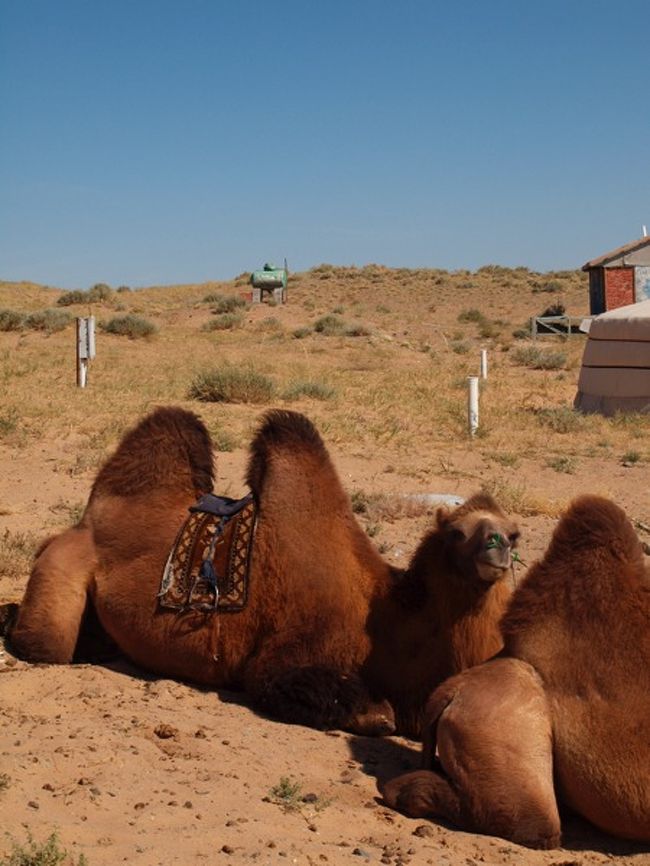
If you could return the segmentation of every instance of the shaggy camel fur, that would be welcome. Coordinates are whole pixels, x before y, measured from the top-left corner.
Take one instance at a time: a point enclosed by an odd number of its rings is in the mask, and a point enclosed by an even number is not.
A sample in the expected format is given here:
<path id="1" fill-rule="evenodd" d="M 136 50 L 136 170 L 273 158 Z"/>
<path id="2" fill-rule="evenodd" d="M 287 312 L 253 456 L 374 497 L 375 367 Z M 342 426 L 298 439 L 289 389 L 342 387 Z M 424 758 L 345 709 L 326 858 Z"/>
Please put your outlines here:
<path id="1" fill-rule="evenodd" d="M 608 833 L 633 840 L 650 841 L 650 576 L 644 564 L 641 544 L 624 512 L 612 502 L 595 496 L 583 496 L 575 501 L 558 524 L 545 557 L 533 567 L 514 595 L 502 626 L 506 646 L 501 657 L 454 676 L 435 691 L 427 706 L 422 770 L 403 775 L 382 786 L 386 802 L 413 817 L 441 817 L 470 830 L 492 834 L 535 847 L 556 847 L 560 840 L 559 800 Z"/>
<path id="2" fill-rule="evenodd" d="M 213 489 L 212 449 L 208 434 L 198 417 L 177 407 L 156 410 L 129 433 L 98 474 L 80 524 L 48 541 L 37 558 L 10 639 L 15 652 L 32 661 L 70 663 L 88 600 L 106 632 L 132 661 L 154 672 L 214 686 L 244 689 L 270 714 L 284 720 L 322 728 L 344 728 L 363 733 L 389 733 L 396 730 L 419 737 L 423 708 L 432 689 L 448 676 L 492 656 L 502 645 L 498 624 L 509 595 L 507 575 L 518 530 L 488 495 L 478 494 L 454 510 L 441 509 L 405 572 L 386 564 L 358 524 L 320 436 L 306 417 L 287 411 L 269 411 L 252 444 L 247 480 L 259 507 L 247 606 L 239 613 L 161 610 L 156 599 L 165 562 L 179 527 L 197 496 Z"/>

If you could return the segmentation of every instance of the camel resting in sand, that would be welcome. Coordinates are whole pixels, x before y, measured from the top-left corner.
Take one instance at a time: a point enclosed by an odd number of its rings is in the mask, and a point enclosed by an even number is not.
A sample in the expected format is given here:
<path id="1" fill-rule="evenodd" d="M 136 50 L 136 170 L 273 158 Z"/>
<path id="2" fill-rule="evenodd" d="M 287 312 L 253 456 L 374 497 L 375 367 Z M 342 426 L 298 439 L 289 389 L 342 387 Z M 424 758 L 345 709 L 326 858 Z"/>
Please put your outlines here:
<path id="1" fill-rule="evenodd" d="M 65 664 L 72 660 L 85 611 L 91 606 L 106 632 L 132 661 L 151 671 L 217 687 L 244 689 L 260 707 L 279 719 L 322 728 L 344 728 L 363 733 L 389 733 L 396 729 L 409 736 L 419 736 L 424 705 L 433 688 L 452 674 L 492 656 L 502 645 L 498 624 L 510 593 L 507 578 L 518 533 L 514 524 L 488 495 L 479 493 L 454 510 L 441 509 L 405 571 L 388 566 L 357 522 L 319 433 L 303 415 L 281 410 L 268 412 L 252 443 L 247 479 L 258 509 L 246 604 L 240 611 L 163 609 L 158 596 L 168 554 L 190 505 L 213 488 L 213 454 L 208 432 L 195 414 L 176 408 L 162 408 L 152 413 L 131 430 L 98 473 L 80 524 L 50 539 L 38 554 L 10 638 L 15 653 L 29 660 Z"/>
<path id="2" fill-rule="evenodd" d="M 384 783 L 382 793 L 388 804 L 412 817 L 440 817 L 468 830 L 496 835 L 533 847 L 556 847 L 560 841 L 559 801 L 609 834 L 650 843 L 650 576 L 644 564 L 642 547 L 625 513 L 612 502 L 594 495 L 577 498 L 562 518 L 543 559 L 534 565 L 514 594 L 502 625 L 505 647 L 502 656 L 454 676 L 436 690 L 427 705 L 422 769 Z"/>

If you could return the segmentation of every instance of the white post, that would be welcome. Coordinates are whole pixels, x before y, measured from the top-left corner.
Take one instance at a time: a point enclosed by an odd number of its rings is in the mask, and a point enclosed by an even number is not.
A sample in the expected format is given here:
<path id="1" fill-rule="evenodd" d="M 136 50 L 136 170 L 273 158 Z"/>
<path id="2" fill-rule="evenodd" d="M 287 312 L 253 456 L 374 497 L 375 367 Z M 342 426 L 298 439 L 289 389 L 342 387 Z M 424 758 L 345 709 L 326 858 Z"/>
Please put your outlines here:
<path id="1" fill-rule="evenodd" d="M 479 423 L 479 377 L 468 377 L 468 427 L 470 435 L 474 435 L 478 429 Z"/>
<path id="2" fill-rule="evenodd" d="M 76 335 L 77 381 L 78 387 L 85 388 L 87 381 L 89 360 L 95 357 L 95 320 L 93 315 L 86 318 L 81 317 L 77 319 Z"/>
<path id="3" fill-rule="evenodd" d="M 83 388 L 86 386 L 87 376 L 87 343 L 86 336 L 87 332 L 85 319 L 81 318 L 77 318 L 76 326 L 76 334 L 77 338 L 76 342 L 77 378 L 77 386 Z"/>
<path id="4" fill-rule="evenodd" d="M 486 380 L 488 375 L 488 367 L 487 352 L 486 348 L 481 350 L 481 355 L 480 374 L 482 379 Z"/>

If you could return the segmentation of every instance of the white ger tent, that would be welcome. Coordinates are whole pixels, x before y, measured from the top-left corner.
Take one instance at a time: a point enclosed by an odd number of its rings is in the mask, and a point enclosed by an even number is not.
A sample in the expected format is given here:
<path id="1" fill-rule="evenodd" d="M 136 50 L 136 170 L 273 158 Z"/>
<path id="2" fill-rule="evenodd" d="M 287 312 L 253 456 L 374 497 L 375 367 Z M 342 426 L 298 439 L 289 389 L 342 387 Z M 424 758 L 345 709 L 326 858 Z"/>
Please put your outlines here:
<path id="1" fill-rule="evenodd" d="M 592 318 L 578 382 L 578 390 L 574 403 L 576 409 L 585 412 L 612 415 L 618 412 L 650 412 L 650 299 L 609 311 Z"/>

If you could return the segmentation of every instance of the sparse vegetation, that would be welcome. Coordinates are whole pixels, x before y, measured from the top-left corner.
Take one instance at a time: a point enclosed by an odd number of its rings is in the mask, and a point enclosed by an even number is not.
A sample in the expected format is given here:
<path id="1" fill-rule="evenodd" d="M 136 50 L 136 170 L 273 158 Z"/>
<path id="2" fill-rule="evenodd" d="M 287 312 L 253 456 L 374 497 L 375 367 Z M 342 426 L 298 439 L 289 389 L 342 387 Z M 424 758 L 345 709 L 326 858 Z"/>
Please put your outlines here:
<path id="1" fill-rule="evenodd" d="M 120 336 L 125 336 L 131 339 L 136 339 L 149 338 L 157 332 L 157 328 L 152 322 L 140 316 L 133 314 L 128 314 L 123 316 L 116 316 L 105 322 L 101 322 L 99 326 L 101 330 L 107 333 Z"/>
<path id="2" fill-rule="evenodd" d="M 569 407 L 551 407 L 537 410 L 535 414 L 540 425 L 551 430 L 556 433 L 563 434 L 573 433 L 581 430 L 585 428 L 588 422 L 587 417 Z"/>
<path id="3" fill-rule="evenodd" d="M 314 330 L 324 336 L 342 336 L 345 330 L 345 323 L 339 316 L 332 314 L 327 314 L 317 320 L 314 324 Z"/>
<path id="4" fill-rule="evenodd" d="M 16 431 L 18 427 L 18 414 L 16 408 L 11 408 L 0 411 L 0 439 L 1 439 Z"/>
<path id="5" fill-rule="evenodd" d="M 297 400 L 303 397 L 325 401 L 334 399 L 336 392 L 334 388 L 324 383 L 314 381 L 302 380 L 298 380 L 289 384 L 282 396 L 284 400 L 291 401 Z"/>
<path id="6" fill-rule="evenodd" d="M 0 794 L 5 791 L 6 791 L 9 786 L 11 781 L 10 777 L 7 773 L 1 772 L 0 775 Z"/>
<path id="7" fill-rule="evenodd" d="M 190 398 L 205 402 L 250 403 L 256 404 L 269 402 L 275 393 L 275 386 L 271 379 L 250 367 L 238 367 L 225 364 L 222 368 L 198 374 L 191 384 L 189 394 Z"/>
<path id="8" fill-rule="evenodd" d="M 531 369 L 544 370 L 555 370 L 562 369 L 566 366 L 567 360 L 566 353 L 547 350 L 534 345 L 528 345 L 513 349 L 510 354 L 514 362 Z"/>
<path id="9" fill-rule="evenodd" d="M 60 866 L 89 866 L 86 857 L 82 854 L 77 858 L 61 847 L 57 834 L 53 832 L 46 841 L 42 843 L 37 842 L 29 832 L 28 834 L 27 843 L 22 845 L 12 839 L 11 843 L 12 847 L 8 855 L 0 859 L 0 866 Z"/>
<path id="10" fill-rule="evenodd" d="M 247 303 L 241 296 L 235 295 L 224 295 L 217 293 L 210 293 L 203 298 L 204 302 L 214 304 L 213 311 L 216 314 L 232 313 L 236 310 L 247 307 Z"/>
<path id="11" fill-rule="evenodd" d="M 87 294 L 88 300 L 95 303 L 109 301 L 113 295 L 113 290 L 107 283 L 97 283 L 91 287 Z"/>
<path id="12" fill-rule="evenodd" d="M 6 332 L 19 330 L 23 327 L 25 320 L 24 314 L 8 309 L 0 309 L 0 331 Z"/>
<path id="13" fill-rule="evenodd" d="M 89 293 L 79 290 L 67 291 L 57 299 L 57 306 L 69 306 L 77 304 L 89 303 Z"/>
<path id="14" fill-rule="evenodd" d="M 226 312 L 218 315 L 204 324 L 202 330 L 210 332 L 220 330 L 230 330 L 242 327 L 244 323 L 244 318 L 241 313 L 233 312 Z"/>
<path id="15" fill-rule="evenodd" d="M 567 455 L 558 455 L 548 459 L 545 465 L 559 473 L 570 474 L 574 474 L 576 469 L 576 464 L 574 459 Z"/>
<path id="16" fill-rule="evenodd" d="M 330 800 L 314 793 L 303 793 L 301 784 L 286 777 L 281 777 L 280 781 L 269 790 L 269 799 L 281 806 L 285 812 L 300 812 L 307 807 L 318 813 L 330 805 Z"/>
<path id="17" fill-rule="evenodd" d="M 15 576 L 28 572 L 30 563 L 32 559 L 38 543 L 37 538 L 32 533 L 6 530 L 0 536 L 0 576 Z"/>
<path id="18" fill-rule="evenodd" d="M 24 324 L 26 328 L 39 331 L 43 331 L 50 334 L 63 330 L 73 321 L 73 316 L 67 311 L 50 308 L 28 314 L 25 319 Z"/>

